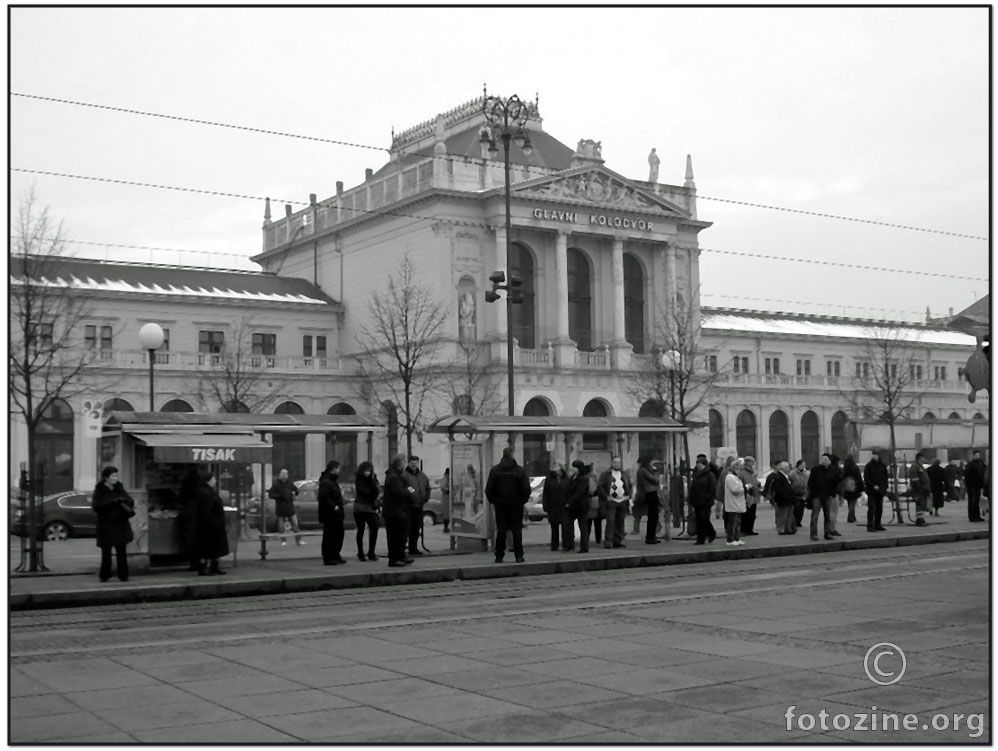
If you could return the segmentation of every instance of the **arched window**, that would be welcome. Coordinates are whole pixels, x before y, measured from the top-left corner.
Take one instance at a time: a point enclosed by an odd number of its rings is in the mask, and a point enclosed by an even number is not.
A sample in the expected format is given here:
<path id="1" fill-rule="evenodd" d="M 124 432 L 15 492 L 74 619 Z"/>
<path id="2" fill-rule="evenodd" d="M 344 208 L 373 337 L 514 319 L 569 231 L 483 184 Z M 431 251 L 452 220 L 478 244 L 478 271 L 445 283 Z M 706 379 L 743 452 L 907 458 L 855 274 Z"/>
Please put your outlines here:
<path id="1" fill-rule="evenodd" d="M 37 484 L 35 490 L 38 495 L 46 495 L 73 489 L 74 447 L 74 414 L 69 404 L 61 399 L 55 399 L 42 414 L 35 432 L 36 464 L 34 477 Z"/>
<path id="2" fill-rule="evenodd" d="M 738 414 L 736 420 L 736 452 L 739 457 L 751 456 L 758 459 L 757 450 L 757 424 L 755 414 L 746 408 Z"/>
<path id="3" fill-rule="evenodd" d="M 305 452 L 305 435 L 276 432 L 272 434 L 273 445 L 272 458 L 273 472 L 275 476 L 283 469 L 287 469 L 291 481 L 306 479 Z M 304 414 L 302 407 L 293 401 L 285 401 L 274 410 L 274 414 L 299 415 Z"/>
<path id="4" fill-rule="evenodd" d="M 977 412 L 974 414 L 972 419 L 977 420 L 983 420 L 985 419 L 984 415 L 980 412 Z"/>
<path id="5" fill-rule="evenodd" d="M 381 406 L 381 415 L 387 426 L 388 462 L 398 453 L 399 447 L 399 429 L 398 412 L 396 407 L 391 401 L 384 401 Z"/>
<path id="6" fill-rule="evenodd" d="M 604 433 L 582 433 L 582 448 L 587 451 L 592 450 L 608 450 L 609 446 L 608 434 Z M 609 417 L 609 412 L 605 403 L 601 400 L 597 399 L 593 399 L 586 404 L 583 410 L 583 417 Z"/>
<path id="7" fill-rule="evenodd" d="M 831 424 L 832 453 L 836 455 L 840 459 L 844 459 L 850 452 L 849 440 L 847 428 L 849 420 L 847 415 L 843 411 L 838 411 L 833 414 Z"/>
<path id="8" fill-rule="evenodd" d="M 569 335 L 580 351 L 593 351 L 591 273 L 589 261 L 579 249 L 568 248 L 567 256 Z"/>
<path id="9" fill-rule="evenodd" d="M 184 400 L 178 399 L 174 399 L 169 401 L 161 407 L 161 412 L 186 413 L 190 413 L 194 411 L 192 406 Z"/>
<path id="10" fill-rule="evenodd" d="M 768 466 L 772 466 L 773 462 L 777 460 L 784 460 L 791 461 L 789 454 L 789 425 L 787 415 L 781 410 L 777 410 L 770 416 L 769 425 L 769 447 L 770 453 Z"/>
<path id="11" fill-rule="evenodd" d="M 653 433 L 639 433 L 638 438 L 638 453 L 640 458 L 650 455 L 658 459 L 664 459 L 666 455 L 666 439 L 664 433 L 655 432 Z M 661 418 L 666 416 L 664 406 L 654 400 L 647 400 L 641 406 L 638 413 L 638 417 L 654 417 Z"/>
<path id="12" fill-rule="evenodd" d="M 709 432 L 709 445 L 711 449 L 711 460 L 716 459 L 716 449 L 724 446 L 724 429 L 723 418 L 720 412 L 715 409 L 708 410 Z"/>
<path id="13" fill-rule="evenodd" d="M 126 400 L 119 398 L 113 398 L 104 403 L 103 410 L 105 414 L 115 411 L 127 412 L 131 412 L 135 411 L 133 406 Z"/>
<path id="14" fill-rule="evenodd" d="M 936 420 L 936 417 L 934 413 L 930 411 L 927 411 L 922 418 L 924 422 L 928 422 Z"/>
<path id="15" fill-rule="evenodd" d="M 949 415 L 948 419 L 955 419 L 957 420 L 962 419 L 959 413 L 957 412 L 951 412 Z"/>
<path id="16" fill-rule="evenodd" d="M 638 354 L 643 354 L 645 350 L 645 320 L 644 277 L 641 265 L 633 255 L 626 252 L 623 256 L 625 338 L 633 347 L 633 351 Z"/>
<path id="17" fill-rule="evenodd" d="M 546 447 L 547 435 L 538 433 L 528 434 L 524 433 L 523 438 L 523 462 L 529 476 L 539 476 L 546 475 L 550 470 L 550 456 Z M 524 416 L 543 417 L 550 416 L 550 409 L 544 400 L 535 397 L 529 400 L 524 407 Z"/>
<path id="18" fill-rule="evenodd" d="M 810 468 L 818 464 L 820 452 L 820 433 L 818 416 L 814 411 L 808 410 L 801 417 L 801 457 L 805 460 L 806 465 Z"/>
<path id="19" fill-rule="evenodd" d="M 359 434 L 347 432 L 330 432 L 325 434 L 325 457 L 327 463 L 334 459 L 340 462 L 340 475 L 344 478 L 353 478 L 356 472 L 358 452 L 358 446 Z M 327 410 L 327 415 L 355 415 L 356 411 L 351 405 L 339 401 Z"/>
<path id="20" fill-rule="evenodd" d="M 511 275 L 523 281 L 520 289 L 523 295 L 523 302 L 510 305 L 512 313 L 511 329 L 520 348 L 531 349 L 536 348 L 535 323 L 535 272 L 533 258 L 529 250 L 521 245 L 514 243 L 510 246 L 510 256 L 509 263 Z"/>

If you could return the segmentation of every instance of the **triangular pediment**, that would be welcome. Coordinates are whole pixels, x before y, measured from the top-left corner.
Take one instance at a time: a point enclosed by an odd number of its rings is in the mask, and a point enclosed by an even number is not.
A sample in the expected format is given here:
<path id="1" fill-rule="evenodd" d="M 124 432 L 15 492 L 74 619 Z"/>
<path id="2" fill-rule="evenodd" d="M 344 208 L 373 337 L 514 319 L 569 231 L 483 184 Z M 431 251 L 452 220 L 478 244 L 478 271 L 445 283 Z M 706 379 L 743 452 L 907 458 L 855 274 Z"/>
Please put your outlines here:
<path id="1" fill-rule="evenodd" d="M 511 197 L 535 199 L 549 199 L 609 209 L 654 211 L 679 218 L 690 218 L 690 213 L 683 207 L 635 184 L 626 178 L 604 167 L 587 165 L 511 186 Z"/>

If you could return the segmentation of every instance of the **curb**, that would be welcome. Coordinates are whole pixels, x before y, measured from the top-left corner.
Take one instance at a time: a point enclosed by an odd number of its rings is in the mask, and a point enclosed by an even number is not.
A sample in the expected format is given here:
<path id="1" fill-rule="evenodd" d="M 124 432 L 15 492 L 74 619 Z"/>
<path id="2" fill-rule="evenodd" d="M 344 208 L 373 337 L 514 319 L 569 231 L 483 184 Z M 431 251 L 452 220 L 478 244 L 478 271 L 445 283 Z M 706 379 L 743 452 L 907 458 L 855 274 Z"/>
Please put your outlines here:
<path id="1" fill-rule="evenodd" d="M 617 569 L 691 564 L 722 560 L 753 559 L 855 550 L 862 550 L 990 539 L 990 529 L 981 529 L 889 538 L 876 537 L 774 546 L 711 549 L 679 552 L 635 553 L 621 556 L 585 558 L 575 553 L 563 560 L 497 564 L 493 563 L 435 568 L 334 575 L 322 573 L 292 575 L 250 580 L 231 579 L 223 581 L 151 584 L 28 593 L 8 594 L 9 610 L 24 610 L 232 597 L 434 583 L 601 571 Z"/>

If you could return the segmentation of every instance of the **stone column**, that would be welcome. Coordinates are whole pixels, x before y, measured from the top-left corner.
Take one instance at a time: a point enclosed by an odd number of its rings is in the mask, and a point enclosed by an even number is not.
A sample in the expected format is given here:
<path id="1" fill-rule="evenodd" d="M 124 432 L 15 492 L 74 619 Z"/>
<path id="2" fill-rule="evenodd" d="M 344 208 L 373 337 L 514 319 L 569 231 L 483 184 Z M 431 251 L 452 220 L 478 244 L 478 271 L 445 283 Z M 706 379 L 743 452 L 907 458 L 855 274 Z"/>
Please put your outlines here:
<path id="1" fill-rule="evenodd" d="M 557 313 L 556 318 L 557 329 L 554 350 L 555 365 L 559 367 L 574 367 L 575 344 L 569 337 L 567 258 L 568 233 L 559 231 L 556 236 L 555 243 L 555 264 Z"/>
<path id="2" fill-rule="evenodd" d="M 634 347 L 626 341 L 623 257 L 624 238 L 614 236 L 612 250 L 613 315 L 613 339 L 610 346 L 611 366 L 616 369 L 629 366 Z"/>
<path id="3" fill-rule="evenodd" d="M 665 269 L 666 293 L 666 309 L 670 321 L 674 320 L 676 301 L 676 265 L 675 252 L 671 244 L 666 244 L 663 249 Z"/>

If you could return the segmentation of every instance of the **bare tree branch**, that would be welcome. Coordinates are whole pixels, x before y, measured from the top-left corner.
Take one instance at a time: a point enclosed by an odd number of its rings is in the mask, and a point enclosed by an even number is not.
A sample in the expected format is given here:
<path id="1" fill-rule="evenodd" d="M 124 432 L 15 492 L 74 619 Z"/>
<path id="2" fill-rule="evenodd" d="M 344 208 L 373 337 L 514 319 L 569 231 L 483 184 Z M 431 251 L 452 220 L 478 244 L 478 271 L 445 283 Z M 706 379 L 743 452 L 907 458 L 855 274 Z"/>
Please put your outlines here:
<path id="1" fill-rule="evenodd" d="M 504 411 L 506 407 L 505 392 L 503 388 L 505 369 L 503 362 L 491 356 L 488 344 L 483 342 L 458 342 L 456 356 L 448 368 L 446 382 L 450 405 L 457 414 L 477 415 L 496 414 Z"/>

